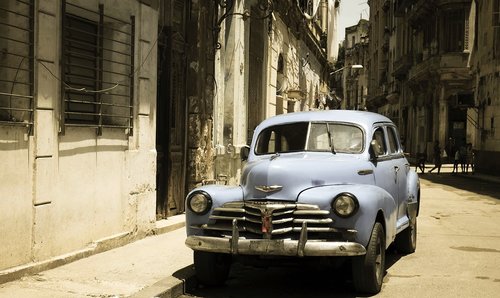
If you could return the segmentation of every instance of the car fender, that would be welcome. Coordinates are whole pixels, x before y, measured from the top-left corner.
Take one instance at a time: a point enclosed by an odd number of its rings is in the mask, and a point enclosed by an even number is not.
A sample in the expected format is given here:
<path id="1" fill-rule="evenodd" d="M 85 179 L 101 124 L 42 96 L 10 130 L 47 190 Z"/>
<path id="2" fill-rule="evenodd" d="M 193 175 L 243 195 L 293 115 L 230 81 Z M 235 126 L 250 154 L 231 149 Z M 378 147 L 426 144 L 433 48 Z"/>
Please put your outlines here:
<path id="1" fill-rule="evenodd" d="M 409 171 L 407 177 L 408 196 L 407 213 L 410 220 L 414 220 L 418 215 L 420 207 L 420 183 L 419 178 L 417 173 L 413 171 Z"/>
<path id="2" fill-rule="evenodd" d="M 199 229 L 195 229 L 190 226 L 194 225 L 198 225 L 207 223 L 211 214 L 215 208 L 222 206 L 224 203 L 232 201 L 243 201 L 243 189 L 239 186 L 211 185 L 206 185 L 193 189 L 187 196 L 185 201 L 186 203 L 186 230 L 188 236 L 193 235 L 202 235 L 202 231 Z M 188 199 L 193 193 L 203 191 L 210 196 L 212 201 L 212 205 L 210 210 L 206 214 L 202 215 L 198 215 L 191 211 L 188 205 Z"/>
<path id="3" fill-rule="evenodd" d="M 377 219 L 377 215 L 381 212 L 386 236 L 386 243 L 387 247 L 393 241 L 396 231 L 397 205 L 393 197 L 386 191 L 378 186 L 359 184 L 340 184 L 336 185 L 319 186 L 305 190 L 299 194 L 298 203 L 316 204 L 323 210 L 331 210 L 331 216 L 334 221 L 334 227 L 340 228 L 353 229 L 357 230 L 356 241 L 365 246 L 368 244 L 373 226 Z M 359 209 L 355 214 L 347 218 L 343 218 L 336 215 L 331 208 L 331 204 L 334 198 L 339 194 L 344 192 L 353 194 L 357 199 L 359 203 Z"/>

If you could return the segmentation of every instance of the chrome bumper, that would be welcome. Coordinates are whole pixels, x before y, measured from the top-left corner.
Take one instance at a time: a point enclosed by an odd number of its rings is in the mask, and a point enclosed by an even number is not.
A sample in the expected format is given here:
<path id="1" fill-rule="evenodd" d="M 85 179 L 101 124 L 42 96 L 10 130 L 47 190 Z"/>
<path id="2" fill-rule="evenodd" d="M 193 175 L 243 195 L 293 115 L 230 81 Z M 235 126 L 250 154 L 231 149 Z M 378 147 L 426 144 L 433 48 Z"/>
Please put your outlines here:
<path id="1" fill-rule="evenodd" d="M 188 236 L 185 243 L 190 249 L 196 250 L 219 253 L 250 255 L 296 256 L 357 256 L 366 254 L 366 250 L 364 246 L 356 242 L 330 241 L 318 241 L 316 240 L 308 241 L 305 222 L 303 225 L 299 240 L 281 239 L 248 239 L 240 238 L 238 230 L 233 222 L 232 236 L 229 238 L 224 238 L 204 236 Z"/>

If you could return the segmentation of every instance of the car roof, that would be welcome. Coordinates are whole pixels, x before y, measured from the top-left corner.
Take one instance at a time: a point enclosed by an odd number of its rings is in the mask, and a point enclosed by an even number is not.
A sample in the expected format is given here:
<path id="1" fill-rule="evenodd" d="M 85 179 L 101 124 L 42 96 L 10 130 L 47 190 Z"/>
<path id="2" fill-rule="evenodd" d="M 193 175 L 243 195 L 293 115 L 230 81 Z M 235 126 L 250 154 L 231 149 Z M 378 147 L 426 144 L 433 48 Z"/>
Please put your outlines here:
<path id="1" fill-rule="evenodd" d="M 279 124 L 295 122 L 305 122 L 328 121 L 345 122 L 358 124 L 366 128 L 370 127 L 375 123 L 385 122 L 386 123 L 393 123 L 390 119 L 382 115 L 373 112 L 349 110 L 325 110 L 321 111 L 315 111 L 297 112 L 279 115 L 271 117 L 265 120 L 258 126 L 256 130 L 259 130 L 265 127 Z"/>

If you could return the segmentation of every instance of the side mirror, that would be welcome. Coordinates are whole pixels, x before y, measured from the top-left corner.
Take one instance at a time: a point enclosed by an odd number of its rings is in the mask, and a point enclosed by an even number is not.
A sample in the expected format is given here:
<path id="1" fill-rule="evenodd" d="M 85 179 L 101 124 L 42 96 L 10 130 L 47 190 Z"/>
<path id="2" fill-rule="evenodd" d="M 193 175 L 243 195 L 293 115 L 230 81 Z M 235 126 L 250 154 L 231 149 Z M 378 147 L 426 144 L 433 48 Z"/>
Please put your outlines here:
<path id="1" fill-rule="evenodd" d="M 383 151 L 381 147 L 377 141 L 378 140 L 372 140 L 370 143 L 370 151 L 371 155 L 375 160 L 379 156 L 383 154 Z"/>
<path id="2" fill-rule="evenodd" d="M 242 161 L 246 161 L 248 158 L 250 151 L 250 147 L 247 145 L 243 146 L 240 150 L 240 156 Z"/>

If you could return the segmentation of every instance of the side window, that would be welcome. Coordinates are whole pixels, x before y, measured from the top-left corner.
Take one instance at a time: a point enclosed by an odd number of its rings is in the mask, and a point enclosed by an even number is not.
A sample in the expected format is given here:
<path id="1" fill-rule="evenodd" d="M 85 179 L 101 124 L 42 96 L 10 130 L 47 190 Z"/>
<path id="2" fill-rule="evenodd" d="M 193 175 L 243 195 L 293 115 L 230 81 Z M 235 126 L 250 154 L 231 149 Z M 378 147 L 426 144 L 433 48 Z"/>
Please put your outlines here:
<path id="1" fill-rule="evenodd" d="M 373 136 L 373 140 L 375 140 L 379 149 L 378 151 L 383 155 L 387 154 L 387 148 L 384 135 L 384 131 L 382 127 L 380 127 L 376 129 Z"/>
<path id="2" fill-rule="evenodd" d="M 397 135 L 395 130 L 393 127 L 389 127 L 387 128 L 389 147 L 389 153 L 391 153 L 391 154 L 399 152 L 399 145 Z"/>

